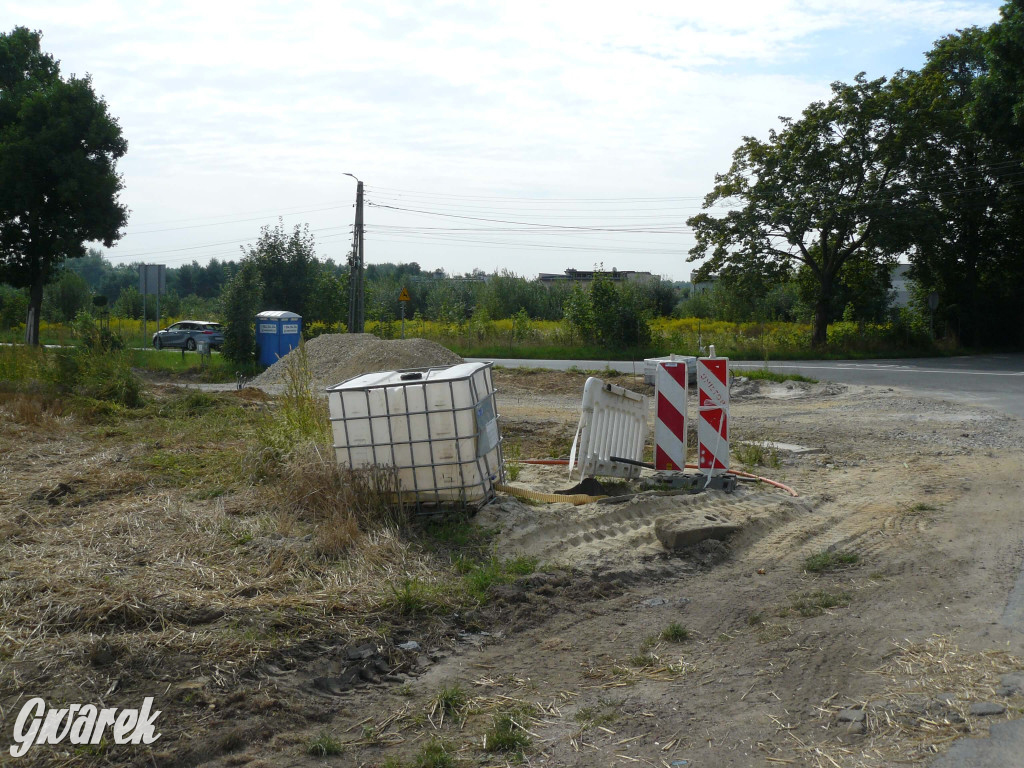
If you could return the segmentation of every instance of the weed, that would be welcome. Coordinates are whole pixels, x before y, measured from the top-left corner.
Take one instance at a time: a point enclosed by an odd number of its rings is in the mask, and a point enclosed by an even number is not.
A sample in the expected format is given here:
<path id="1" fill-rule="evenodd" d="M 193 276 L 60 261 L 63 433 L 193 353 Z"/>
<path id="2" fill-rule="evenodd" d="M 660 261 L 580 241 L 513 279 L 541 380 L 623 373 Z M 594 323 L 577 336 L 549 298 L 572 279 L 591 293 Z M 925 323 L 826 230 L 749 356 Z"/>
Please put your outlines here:
<path id="1" fill-rule="evenodd" d="M 766 439 L 737 442 L 733 444 L 733 453 L 740 462 L 747 466 L 766 466 L 772 468 L 778 468 L 781 464 L 777 449 L 772 442 Z"/>
<path id="2" fill-rule="evenodd" d="M 748 616 L 746 621 L 747 625 L 752 627 L 762 625 L 764 622 L 763 616 L 759 613 L 753 613 Z"/>
<path id="3" fill-rule="evenodd" d="M 793 610 L 804 617 L 812 617 L 820 615 L 826 610 L 835 607 L 840 607 L 850 604 L 850 595 L 844 592 L 832 593 L 822 589 L 798 595 L 792 599 L 790 606 L 782 611 L 779 615 L 786 615 Z"/>
<path id="4" fill-rule="evenodd" d="M 344 749 L 344 745 L 324 731 L 319 736 L 308 745 L 306 752 L 310 755 L 318 757 L 324 757 L 341 754 Z"/>
<path id="5" fill-rule="evenodd" d="M 432 739 L 423 746 L 414 758 L 414 768 L 454 768 L 455 764 L 455 759 L 449 752 L 444 743 L 436 739 Z"/>
<path id="6" fill-rule="evenodd" d="M 606 726 L 613 723 L 618 719 L 619 711 L 615 705 L 605 702 L 601 702 L 601 706 L 590 706 L 582 707 L 575 713 L 574 718 L 576 721 L 585 727 L 591 727 Z"/>
<path id="7" fill-rule="evenodd" d="M 638 668 L 646 668 L 654 666 L 658 662 L 658 658 L 651 652 L 642 652 L 632 656 L 629 661 L 630 666 Z"/>
<path id="8" fill-rule="evenodd" d="M 391 587 L 392 595 L 388 604 L 401 616 L 412 616 L 433 613 L 445 613 L 449 608 L 444 598 L 444 594 L 441 588 L 425 583 L 416 577 L 403 579 L 398 588 L 392 582 Z"/>
<path id="9" fill-rule="evenodd" d="M 463 571 L 463 582 L 470 595 L 482 602 L 486 600 L 489 590 L 493 585 L 511 583 L 515 578 L 533 573 L 538 562 L 536 558 L 521 556 L 509 559 L 503 559 L 492 556 L 486 560 L 468 567 L 468 562 L 463 558 L 458 561 L 457 568 Z"/>
<path id="10" fill-rule="evenodd" d="M 673 622 L 661 632 L 660 638 L 667 642 L 680 643 L 685 642 L 690 639 L 690 631 L 678 623 Z"/>
<path id="11" fill-rule="evenodd" d="M 464 689 L 457 683 L 443 686 L 438 692 L 434 698 L 433 703 L 433 710 L 439 712 L 442 718 L 446 715 L 453 718 L 458 717 L 468 702 L 468 696 Z"/>
<path id="12" fill-rule="evenodd" d="M 505 461 L 505 467 L 508 477 L 511 482 L 517 481 L 522 470 L 521 453 L 521 447 L 519 443 L 514 442 L 510 442 L 505 446 L 503 454 Z"/>
<path id="13" fill-rule="evenodd" d="M 856 564 L 860 558 L 856 552 L 826 550 L 808 557 L 804 562 L 803 569 L 811 573 L 818 573 L 836 570 L 848 565 Z"/>
<path id="14" fill-rule="evenodd" d="M 924 502 L 918 502 L 911 506 L 909 510 L 912 513 L 918 513 L 926 511 L 933 511 L 937 509 L 934 505 Z"/>
<path id="15" fill-rule="evenodd" d="M 485 733 L 485 749 L 489 752 L 518 752 L 529 746 L 530 738 L 523 728 L 515 720 L 512 714 L 505 713 L 495 717 L 492 727 Z"/>
<path id="16" fill-rule="evenodd" d="M 773 371 L 766 368 L 761 369 L 739 370 L 730 370 L 732 376 L 742 376 L 749 379 L 765 380 L 777 383 L 781 383 L 788 380 L 813 384 L 818 382 L 818 380 L 794 373 L 786 373 Z"/>

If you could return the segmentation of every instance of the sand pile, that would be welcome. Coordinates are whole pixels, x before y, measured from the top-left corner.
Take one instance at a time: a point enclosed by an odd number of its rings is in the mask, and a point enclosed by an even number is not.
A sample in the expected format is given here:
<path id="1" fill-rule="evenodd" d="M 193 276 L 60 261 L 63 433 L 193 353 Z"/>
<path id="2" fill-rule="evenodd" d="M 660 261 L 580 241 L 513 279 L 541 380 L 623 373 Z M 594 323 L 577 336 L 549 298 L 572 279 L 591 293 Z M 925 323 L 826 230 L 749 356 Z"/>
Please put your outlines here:
<path id="1" fill-rule="evenodd" d="M 439 344 L 419 338 L 402 340 L 382 340 L 371 334 L 323 334 L 304 344 L 312 379 L 314 390 L 321 390 L 355 376 L 370 372 L 451 365 L 463 362 L 462 358 Z M 298 351 L 293 351 L 253 379 L 251 384 L 270 392 L 282 390 L 286 382 L 286 370 L 290 359 Z"/>

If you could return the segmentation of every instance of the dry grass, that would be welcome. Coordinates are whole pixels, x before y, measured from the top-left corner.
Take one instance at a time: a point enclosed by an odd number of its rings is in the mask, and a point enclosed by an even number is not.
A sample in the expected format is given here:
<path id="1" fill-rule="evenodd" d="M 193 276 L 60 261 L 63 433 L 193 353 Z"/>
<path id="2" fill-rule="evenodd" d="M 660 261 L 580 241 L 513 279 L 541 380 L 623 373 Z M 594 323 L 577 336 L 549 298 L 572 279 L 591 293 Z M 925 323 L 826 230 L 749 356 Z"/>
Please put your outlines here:
<path id="1" fill-rule="evenodd" d="M 458 579 L 448 558 L 431 554 L 404 530 L 406 512 L 393 504 L 395 487 L 389 474 L 339 472 L 330 452 L 304 442 L 276 461 L 274 474 L 261 484 L 247 484 L 244 472 L 232 474 L 228 462 L 210 462 L 223 452 L 243 454 L 261 418 L 275 418 L 276 410 L 229 395 L 200 398 L 193 393 L 163 392 L 141 412 L 85 428 L 75 417 L 52 418 L 30 398 L 8 398 L 0 409 L 0 555 L 0 709 L 7 713 L 28 689 L 51 700 L 106 702 L 110 706 L 137 706 L 141 696 L 159 691 L 166 705 L 161 724 L 166 735 L 153 749 L 172 749 L 180 736 L 208 743 L 209 710 L 205 703 L 244 688 L 269 657 L 286 658 L 308 647 L 336 647 L 373 638 L 384 646 L 400 616 L 393 597 L 398 584 L 415 583 L 449 598 L 450 584 Z M 198 463 L 197 480 L 186 482 L 153 468 L 156 455 L 167 461 Z M 430 622 L 418 624 L 418 635 L 425 643 L 439 628 Z M 104 758 L 109 764 L 133 759 L 119 746 Z M 53 429 L 26 428 L 20 421 L 36 418 L 35 413 Z M 208 473 L 217 472 L 218 492 L 206 493 Z"/>
<path id="2" fill-rule="evenodd" d="M 1022 668 L 1022 660 L 1002 651 L 971 652 L 957 646 L 949 637 L 933 636 L 921 643 L 901 642 L 884 666 L 874 671 L 881 684 L 867 700 L 842 702 L 835 695 L 818 707 L 819 718 L 829 734 L 821 741 L 809 742 L 789 733 L 794 724 L 788 724 L 786 732 L 792 742 L 790 751 L 798 764 L 835 768 L 883 768 L 890 765 L 925 763 L 946 750 L 954 740 L 968 735 L 974 737 L 986 735 L 991 724 L 1012 716 L 1012 706 L 1005 715 L 980 717 L 970 714 L 970 704 L 981 701 L 1009 704 L 1009 698 L 999 692 L 999 676 Z M 864 734 L 851 739 L 845 732 L 846 725 L 837 721 L 837 712 L 848 708 L 864 710 Z M 784 763 L 788 757 L 781 753 L 772 759 Z"/>

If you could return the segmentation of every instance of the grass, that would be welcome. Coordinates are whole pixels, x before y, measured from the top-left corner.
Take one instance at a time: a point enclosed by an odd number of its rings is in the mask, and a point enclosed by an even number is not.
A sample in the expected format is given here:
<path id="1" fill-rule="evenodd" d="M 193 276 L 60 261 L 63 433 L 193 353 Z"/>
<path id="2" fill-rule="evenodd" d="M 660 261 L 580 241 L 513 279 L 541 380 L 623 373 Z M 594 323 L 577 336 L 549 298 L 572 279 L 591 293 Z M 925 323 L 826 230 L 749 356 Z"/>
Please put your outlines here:
<path id="1" fill-rule="evenodd" d="M 832 551 L 826 550 L 810 556 L 804 561 L 803 570 L 812 573 L 822 573 L 837 570 L 859 562 L 860 557 L 856 552 L 842 551 Z"/>
<path id="2" fill-rule="evenodd" d="M 691 635 L 690 631 L 677 622 L 673 622 L 663 629 L 660 635 L 661 639 L 666 642 L 681 643 L 688 641 Z"/>
<path id="3" fill-rule="evenodd" d="M 455 760 L 444 743 L 437 739 L 432 739 L 419 750 L 414 759 L 413 768 L 453 768 L 456 764 Z"/>
<path id="4" fill-rule="evenodd" d="M 507 584 L 522 576 L 529 575 L 535 571 L 538 560 L 532 557 L 520 556 L 508 559 L 502 559 L 495 556 L 491 557 L 481 562 L 473 563 L 463 561 L 461 566 L 456 562 L 457 568 L 466 568 L 463 577 L 463 583 L 469 595 L 480 602 L 485 602 L 492 587 L 498 584 Z"/>
<path id="5" fill-rule="evenodd" d="M 732 377 L 740 376 L 754 380 L 764 380 L 778 383 L 782 383 L 786 381 L 792 381 L 816 384 L 818 380 L 804 376 L 800 374 L 774 371 L 765 368 L 761 369 L 731 369 L 730 373 Z"/>
<path id="6" fill-rule="evenodd" d="M 431 713 L 432 717 L 436 715 L 442 723 L 445 718 L 454 719 L 460 718 L 469 700 L 468 693 L 457 683 L 442 686 L 432 700 Z"/>
<path id="7" fill-rule="evenodd" d="M 748 467 L 763 466 L 777 469 L 781 464 L 778 452 L 772 442 L 766 439 L 747 441 L 737 441 L 733 443 L 732 452 L 741 463 Z"/>
<path id="8" fill-rule="evenodd" d="M 818 590 L 800 594 L 793 597 L 789 606 L 780 611 L 781 617 L 796 611 L 801 617 L 814 617 L 823 614 L 825 610 L 836 607 L 842 607 L 848 605 L 850 601 L 850 595 L 844 592 L 833 593 L 826 590 Z"/>
<path id="9" fill-rule="evenodd" d="M 487 752 L 515 753 L 523 751 L 530 745 L 531 739 L 524 729 L 516 720 L 513 714 L 505 713 L 496 716 L 491 727 L 485 734 L 485 748 Z"/>
<path id="10" fill-rule="evenodd" d="M 317 757 L 324 757 L 338 755 L 344 751 L 344 745 L 324 731 L 318 737 L 309 744 L 306 750 L 307 754 Z"/>
<path id="11" fill-rule="evenodd" d="M 510 482 L 516 482 L 520 476 L 523 466 L 521 460 L 521 447 L 519 443 L 515 442 L 508 442 L 503 451 L 506 473 Z"/>

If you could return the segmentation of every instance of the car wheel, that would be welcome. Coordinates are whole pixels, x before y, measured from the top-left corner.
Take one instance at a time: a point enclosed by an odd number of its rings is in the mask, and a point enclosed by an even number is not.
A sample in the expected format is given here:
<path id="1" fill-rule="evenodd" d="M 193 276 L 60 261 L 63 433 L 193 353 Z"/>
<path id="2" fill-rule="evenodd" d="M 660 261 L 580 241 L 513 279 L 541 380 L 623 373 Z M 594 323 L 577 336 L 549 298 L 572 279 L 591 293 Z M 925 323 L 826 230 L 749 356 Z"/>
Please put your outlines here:
<path id="1" fill-rule="evenodd" d="M 154 347 L 158 350 L 162 349 L 162 342 L 160 338 L 156 337 L 153 342 Z"/>
<path id="2" fill-rule="evenodd" d="M 190 338 L 186 342 L 186 349 L 190 351 L 196 351 L 196 343 L 194 339 Z"/>

